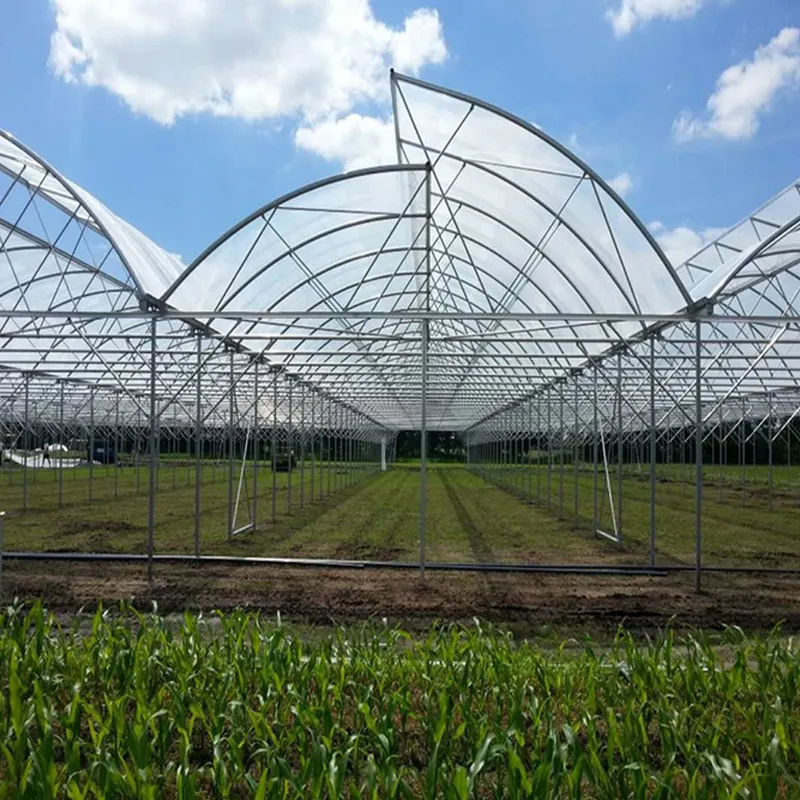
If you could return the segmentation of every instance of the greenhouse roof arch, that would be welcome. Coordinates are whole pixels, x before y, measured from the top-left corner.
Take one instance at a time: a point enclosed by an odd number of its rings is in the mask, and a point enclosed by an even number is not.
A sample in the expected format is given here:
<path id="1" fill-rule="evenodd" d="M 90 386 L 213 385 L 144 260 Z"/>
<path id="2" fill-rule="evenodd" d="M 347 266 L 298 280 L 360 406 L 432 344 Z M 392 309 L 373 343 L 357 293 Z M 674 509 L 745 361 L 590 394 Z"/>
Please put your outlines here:
<path id="1" fill-rule="evenodd" d="M 505 403 L 531 387 L 548 383 L 647 328 L 642 321 L 604 322 L 612 314 L 670 314 L 690 306 L 690 294 L 649 231 L 606 182 L 574 154 L 536 128 L 482 101 L 391 73 L 398 164 L 355 171 L 314 183 L 261 207 L 227 231 L 186 268 L 160 299 L 176 309 L 226 313 L 200 320 L 229 336 L 260 336 L 266 351 L 287 336 L 297 343 L 284 360 L 359 404 L 373 390 L 386 392 L 379 406 L 399 425 L 417 425 L 419 394 L 407 389 L 420 379 L 418 310 L 430 312 L 431 355 L 439 376 L 430 389 L 439 427 L 463 428 L 477 411 L 477 398 L 495 407 L 500 363 L 518 372 L 502 395 Z M 337 314 L 337 319 L 247 322 L 248 314 L 327 311 Z M 544 320 L 547 315 L 592 317 L 581 325 Z M 304 331 L 313 344 L 313 358 L 300 355 Z M 344 343 L 359 335 L 366 340 L 346 353 Z M 566 348 L 561 340 L 566 328 L 575 341 Z M 506 319 L 481 319 L 500 312 Z M 360 320 L 345 318 L 356 311 Z"/>
<path id="2" fill-rule="evenodd" d="M 40 197 L 104 238 L 112 245 L 119 263 L 112 266 L 103 265 L 106 273 L 124 282 L 129 275 L 139 296 L 158 296 L 178 278 L 184 267 L 179 258 L 160 247 L 139 230 L 113 212 L 92 194 L 62 175 L 40 156 L 9 133 L 0 129 L 0 168 L 14 183 L 26 186 L 32 195 Z"/>

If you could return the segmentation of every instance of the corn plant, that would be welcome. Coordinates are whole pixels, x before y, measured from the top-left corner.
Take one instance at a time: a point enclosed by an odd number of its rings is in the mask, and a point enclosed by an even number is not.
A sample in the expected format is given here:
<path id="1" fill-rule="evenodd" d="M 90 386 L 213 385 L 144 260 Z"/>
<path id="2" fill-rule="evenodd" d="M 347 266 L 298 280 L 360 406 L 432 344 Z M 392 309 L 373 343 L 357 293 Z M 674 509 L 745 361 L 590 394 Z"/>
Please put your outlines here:
<path id="1" fill-rule="evenodd" d="M 186 615 L 178 622 L 127 607 L 74 618 L 65 626 L 40 606 L 10 605 L 0 615 L 0 798 L 259 798 L 600 798 L 771 798 L 800 796 L 800 661 L 792 641 L 778 634 L 752 638 L 733 628 L 714 641 L 698 634 L 679 637 L 671 632 L 644 643 L 621 631 L 610 645 L 542 649 L 481 625 L 438 627 L 418 638 L 388 626 L 341 630 L 306 640 L 281 623 L 254 614 Z"/>

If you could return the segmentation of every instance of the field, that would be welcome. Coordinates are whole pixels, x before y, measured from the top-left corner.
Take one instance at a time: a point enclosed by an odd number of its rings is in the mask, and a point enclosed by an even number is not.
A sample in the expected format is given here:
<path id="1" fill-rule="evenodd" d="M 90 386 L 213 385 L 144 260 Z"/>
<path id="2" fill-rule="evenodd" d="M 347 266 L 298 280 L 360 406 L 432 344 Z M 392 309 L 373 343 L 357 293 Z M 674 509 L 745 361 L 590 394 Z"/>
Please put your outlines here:
<path id="1" fill-rule="evenodd" d="M 122 611 L 75 618 L 65 628 L 38 606 L 29 611 L 13 605 L 0 614 L 0 661 L 5 667 L 0 702 L 0 796 L 20 798 L 398 798 L 652 798 L 793 797 L 800 789 L 800 660 L 794 644 L 776 634 L 749 640 L 736 628 L 713 637 L 665 635 L 647 644 L 621 634 L 608 642 L 546 648 L 478 625 L 435 628 L 418 638 L 385 625 L 323 633 L 298 630 L 249 615 L 165 618 Z"/>
<path id="2" fill-rule="evenodd" d="M 570 464 L 549 473 L 545 467 L 493 469 L 482 476 L 457 464 L 429 468 L 426 557 L 430 561 L 475 563 L 646 564 L 649 557 L 650 486 L 647 473 L 627 466 L 623 481 L 622 543 L 615 543 L 592 536 L 593 475 L 582 468 L 576 475 Z M 276 474 L 273 494 L 273 476 L 267 467 L 261 468 L 258 483 L 258 531 L 229 541 L 226 533 L 229 495 L 226 465 L 205 464 L 202 475 L 200 545 L 203 554 L 399 561 L 418 560 L 419 472 L 412 464 L 377 475 L 362 467 L 317 464 L 315 471 Z M 87 467 L 64 471 L 60 487 L 63 508 L 58 509 L 59 477 L 56 470 L 28 471 L 27 511 L 23 511 L 22 469 L 8 469 L 0 477 L 0 510 L 6 510 L 5 549 L 63 552 L 146 552 L 148 469 L 96 467 L 90 483 Z M 744 484 L 739 468 L 706 470 L 703 503 L 703 558 L 705 565 L 800 568 L 800 469 L 775 468 L 771 492 L 766 469 L 749 467 Z M 694 560 L 695 497 L 692 468 L 661 464 L 657 483 L 655 564 L 691 565 Z M 195 467 L 173 461 L 159 469 L 156 503 L 155 549 L 157 553 L 193 553 L 194 540 Z M 607 488 L 602 474 L 598 483 L 598 513 L 602 528 L 613 530 Z M 242 498 L 242 509 L 252 500 L 252 475 Z M 612 496 L 618 512 L 616 473 L 612 475 Z M 242 510 L 237 523 L 248 521 Z"/>
<path id="3" fill-rule="evenodd" d="M 698 594 L 689 573 L 615 575 L 443 572 L 364 567 L 343 569 L 218 562 L 157 562 L 150 582 L 142 564 L 7 561 L 3 565 L 4 610 L 0 614 L 0 798 L 443 798 L 786 798 L 800 796 L 800 659 L 792 633 L 800 629 L 800 575 L 708 573 Z M 592 536 L 592 473 L 516 467 L 478 473 L 456 465 L 429 468 L 427 558 L 431 562 L 592 565 L 608 567 L 649 562 L 649 477 L 630 466 L 623 477 L 622 543 Z M 201 549 L 204 554 L 348 559 L 388 563 L 418 560 L 419 471 L 413 463 L 382 474 L 327 464 L 288 476 L 260 470 L 257 531 L 228 540 L 229 485 L 225 465 L 207 463 L 201 476 Z M 0 475 L 0 502 L 7 511 L 5 550 L 143 553 L 146 547 L 148 470 L 87 468 L 29 473 L 24 511 L 20 469 Z M 795 471 L 762 472 L 751 468 L 745 485 L 734 472 L 717 469 L 704 475 L 704 560 L 717 566 L 800 567 Z M 657 564 L 691 566 L 694 550 L 694 489 L 691 469 L 665 465 L 657 481 Z M 162 555 L 194 552 L 194 469 L 177 461 L 163 464 L 157 478 L 155 548 Z M 598 508 L 602 525 L 610 526 L 607 504 Z M 24 607 L 12 597 L 47 604 Z"/>

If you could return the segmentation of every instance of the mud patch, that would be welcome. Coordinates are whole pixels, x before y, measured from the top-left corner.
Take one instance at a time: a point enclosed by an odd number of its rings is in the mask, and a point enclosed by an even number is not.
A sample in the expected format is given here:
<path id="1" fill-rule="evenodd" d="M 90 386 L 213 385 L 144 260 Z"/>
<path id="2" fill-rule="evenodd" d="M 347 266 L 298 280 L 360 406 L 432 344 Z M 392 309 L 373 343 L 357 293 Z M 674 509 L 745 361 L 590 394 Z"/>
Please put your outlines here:
<path id="1" fill-rule="evenodd" d="M 705 576 L 703 593 L 694 592 L 691 575 L 674 575 L 664 578 L 551 575 L 495 575 L 489 585 L 478 574 L 429 572 L 424 582 L 414 573 L 367 569 L 335 569 L 258 566 L 235 567 L 209 564 L 156 564 L 153 585 L 147 586 L 145 565 L 9 561 L 3 565 L 4 595 L 30 600 L 40 598 L 54 611 L 73 612 L 82 606 L 113 605 L 133 597 L 137 605 L 148 610 L 156 600 L 160 612 L 206 609 L 256 608 L 273 615 L 278 609 L 286 618 L 317 623 L 344 622 L 379 616 L 411 627 L 437 620 L 469 621 L 473 617 L 514 625 L 523 632 L 548 624 L 570 631 L 613 630 L 619 625 L 653 633 L 671 624 L 712 629 L 735 623 L 748 630 L 766 630 L 782 620 L 785 634 L 800 630 L 800 578 L 793 576 Z"/>

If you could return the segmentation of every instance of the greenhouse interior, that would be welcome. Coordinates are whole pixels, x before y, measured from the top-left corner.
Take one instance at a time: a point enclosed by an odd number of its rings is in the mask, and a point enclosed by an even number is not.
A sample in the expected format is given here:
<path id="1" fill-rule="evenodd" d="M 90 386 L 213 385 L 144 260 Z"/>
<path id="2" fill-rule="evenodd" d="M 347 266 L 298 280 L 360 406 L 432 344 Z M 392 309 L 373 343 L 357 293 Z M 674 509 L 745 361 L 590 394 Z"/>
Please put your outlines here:
<path id="1" fill-rule="evenodd" d="M 398 162 L 335 175 L 268 202 L 220 236 L 188 264 L 166 251 L 14 137 L 0 130 L 0 243 L 3 265 L 0 299 L 0 435 L 2 439 L 1 503 L 5 558 L 130 559 L 149 572 L 159 559 L 219 559 L 436 570 L 465 569 L 663 574 L 685 570 L 700 588 L 703 572 L 730 570 L 800 572 L 800 425 L 800 313 L 800 181 L 792 184 L 680 265 L 671 264 L 650 229 L 591 166 L 540 129 L 473 97 L 394 73 L 390 75 Z M 304 525 L 358 500 L 360 489 L 396 473 L 408 484 L 403 547 L 342 550 L 317 532 L 298 543 Z M 450 492 L 456 470 L 468 473 L 466 486 L 504 493 L 514 502 L 513 540 L 507 547 L 446 548 L 433 492 Z M 440 464 L 430 446 L 448 434 L 450 463 Z M 532 544 L 551 517 L 547 547 Z"/>

